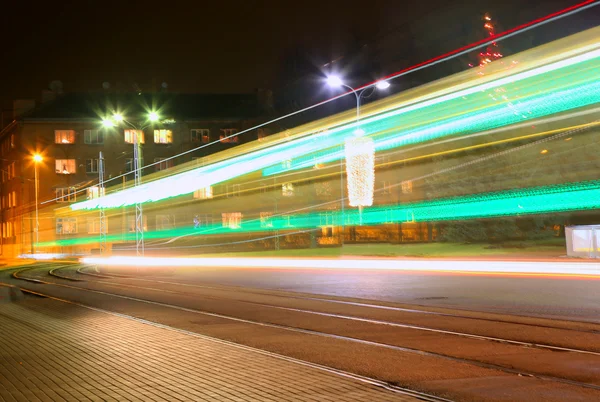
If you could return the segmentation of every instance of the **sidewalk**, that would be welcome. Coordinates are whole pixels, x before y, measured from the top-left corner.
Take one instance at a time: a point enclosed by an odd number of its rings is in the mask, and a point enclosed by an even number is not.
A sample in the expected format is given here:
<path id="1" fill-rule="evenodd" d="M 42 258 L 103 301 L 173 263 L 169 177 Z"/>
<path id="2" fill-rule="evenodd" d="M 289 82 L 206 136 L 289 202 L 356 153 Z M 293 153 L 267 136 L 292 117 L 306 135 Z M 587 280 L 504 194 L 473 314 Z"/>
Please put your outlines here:
<path id="1" fill-rule="evenodd" d="M 102 401 L 163 401 L 382 401 L 413 401 L 418 400 L 364 382 L 263 352 L 209 338 L 151 325 L 138 321 L 53 300 L 28 297 L 18 302 L 0 304 L 0 401 Z"/>

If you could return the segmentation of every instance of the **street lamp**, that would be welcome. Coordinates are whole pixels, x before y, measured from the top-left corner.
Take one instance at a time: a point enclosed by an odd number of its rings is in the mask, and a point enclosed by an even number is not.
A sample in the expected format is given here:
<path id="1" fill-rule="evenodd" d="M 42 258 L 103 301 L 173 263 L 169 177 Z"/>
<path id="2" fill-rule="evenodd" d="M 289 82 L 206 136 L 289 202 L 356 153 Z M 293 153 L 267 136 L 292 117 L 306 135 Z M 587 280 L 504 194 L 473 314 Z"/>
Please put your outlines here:
<path id="1" fill-rule="evenodd" d="M 138 128 L 135 124 L 125 119 L 123 115 L 117 112 L 113 113 L 112 117 L 103 119 L 102 124 L 106 128 L 114 127 L 120 124 L 126 124 L 134 130 L 132 141 L 133 145 L 133 160 L 134 186 L 138 186 L 141 185 L 141 153 L 139 137 L 139 133 L 152 124 L 160 120 L 159 113 L 152 111 L 148 113 L 147 118 L 150 123 Z M 135 218 L 136 246 L 136 252 L 137 256 L 144 256 L 144 235 L 143 214 L 142 203 L 135 203 L 135 209 L 136 213 Z M 101 193 L 104 189 L 100 189 Z"/>
<path id="2" fill-rule="evenodd" d="M 346 140 L 344 145 L 348 183 L 348 189 L 350 205 L 359 207 L 359 216 L 362 224 L 362 211 L 363 207 L 372 205 L 373 198 L 374 176 L 374 154 L 375 150 L 372 138 L 364 137 L 365 132 L 360 126 L 360 101 L 362 96 L 368 90 L 374 91 L 375 89 L 382 90 L 389 88 L 390 84 L 387 80 L 380 80 L 374 85 L 368 86 L 358 91 L 354 88 L 344 83 L 342 79 L 336 75 L 329 75 L 326 80 L 328 85 L 335 88 L 344 87 L 349 89 L 356 96 L 356 118 L 354 134 L 356 138 L 351 138 Z M 344 242 L 344 200 L 343 163 L 341 158 L 340 160 L 341 217 L 341 241 L 342 247 Z"/>
<path id="3" fill-rule="evenodd" d="M 34 171 L 35 205 L 35 224 L 36 240 L 34 253 L 38 253 L 39 235 L 39 222 L 38 199 L 38 163 L 43 162 L 43 157 L 39 154 L 34 154 L 32 158 L 34 162 Z"/>
<path id="4" fill-rule="evenodd" d="M 390 83 L 386 80 L 381 80 L 372 85 L 363 88 L 359 91 L 352 87 L 344 83 L 344 81 L 337 75 L 329 75 L 326 79 L 327 85 L 333 88 L 337 88 L 344 87 L 352 91 L 356 98 L 357 103 L 356 110 L 356 129 L 355 134 L 363 135 L 364 131 L 360 128 L 359 124 L 360 114 L 360 100 L 363 95 L 365 91 L 369 90 L 373 91 L 374 89 L 383 90 L 390 88 Z"/>

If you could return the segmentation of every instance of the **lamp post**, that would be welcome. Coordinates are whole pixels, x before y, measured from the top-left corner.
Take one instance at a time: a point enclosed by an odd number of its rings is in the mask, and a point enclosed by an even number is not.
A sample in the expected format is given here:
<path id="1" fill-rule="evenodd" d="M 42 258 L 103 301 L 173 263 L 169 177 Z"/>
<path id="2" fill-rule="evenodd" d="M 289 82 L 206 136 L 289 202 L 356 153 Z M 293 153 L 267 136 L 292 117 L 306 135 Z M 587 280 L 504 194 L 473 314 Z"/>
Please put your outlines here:
<path id="1" fill-rule="evenodd" d="M 360 100 L 367 90 L 384 90 L 390 87 L 389 82 L 382 80 L 373 85 L 365 87 L 358 91 L 354 88 L 344 83 L 342 79 L 336 75 L 329 75 L 326 80 L 328 85 L 335 88 L 344 87 L 350 90 L 356 96 L 356 117 L 354 134 L 356 138 L 345 141 L 346 166 L 349 180 L 348 186 L 363 194 L 350 194 L 351 202 L 351 206 L 359 206 L 361 222 L 362 222 L 362 208 L 372 204 L 372 200 L 374 173 L 373 171 L 374 165 L 374 147 L 371 138 L 363 138 L 365 132 L 360 126 Z M 342 247 L 344 243 L 344 229 L 345 225 L 344 220 L 344 201 L 343 160 L 341 157 L 340 162 L 341 216 L 341 243 Z M 359 175 L 367 174 L 367 182 L 370 183 L 370 189 L 357 189 L 358 183 L 350 182 L 351 178 L 354 182 L 358 172 Z M 357 168 L 365 167 L 365 162 L 370 172 L 365 171 L 359 172 Z M 354 163 L 350 167 L 348 162 L 350 157 Z"/>
<path id="2" fill-rule="evenodd" d="M 108 127 L 113 127 L 120 124 L 126 124 L 134 130 L 132 141 L 133 147 L 133 160 L 134 186 L 138 186 L 141 185 L 141 171 L 142 167 L 141 160 L 141 154 L 139 134 L 146 128 L 152 124 L 159 121 L 159 114 L 153 111 L 148 113 L 147 119 L 150 123 L 140 128 L 133 123 L 125 119 L 121 113 L 114 113 L 110 119 L 104 119 L 102 122 L 103 126 Z M 135 205 L 135 222 L 136 244 L 136 256 L 144 256 L 144 236 L 143 213 L 143 208 L 141 203 L 137 202 Z"/>
<path id="3" fill-rule="evenodd" d="M 34 253 L 38 253 L 39 235 L 39 222 L 38 199 L 38 190 L 39 192 L 38 183 L 38 163 L 43 162 L 43 157 L 39 154 L 33 154 L 34 168 L 34 181 L 35 203 L 35 230 L 36 236 Z"/>

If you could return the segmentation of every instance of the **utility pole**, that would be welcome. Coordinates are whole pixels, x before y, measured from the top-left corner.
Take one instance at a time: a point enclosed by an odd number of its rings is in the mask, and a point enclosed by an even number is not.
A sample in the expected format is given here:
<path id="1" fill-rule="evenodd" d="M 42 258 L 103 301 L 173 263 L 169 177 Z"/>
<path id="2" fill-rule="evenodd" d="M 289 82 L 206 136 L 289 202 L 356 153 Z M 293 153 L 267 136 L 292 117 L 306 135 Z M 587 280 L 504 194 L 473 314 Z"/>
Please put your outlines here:
<path id="1" fill-rule="evenodd" d="M 135 205 L 135 220 L 136 242 L 136 252 L 137 256 L 144 256 L 144 235 L 143 214 L 142 203 L 137 202 Z M 136 187 L 141 185 L 141 175 L 142 171 L 141 160 L 142 154 L 141 156 L 140 138 L 141 130 L 134 130 L 134 153 L 133 157 L 134 173 L 134 186 Z"/>
<path id="2" fill-rule="evenodd" d="M 100 247 L 100 253 L 101 255 L 105 254 L 107 246 L 107 241 L 106 236 L 107 228 L 104 207 L 100 205 L 100 239 L 99 243 Z M 99 171 L 99 192 L 98 196 L 101 197 L 105 195 L 104 176 L 104 160 L 102 151 L 100 151 L 99 154 L 98 173 Z"/>

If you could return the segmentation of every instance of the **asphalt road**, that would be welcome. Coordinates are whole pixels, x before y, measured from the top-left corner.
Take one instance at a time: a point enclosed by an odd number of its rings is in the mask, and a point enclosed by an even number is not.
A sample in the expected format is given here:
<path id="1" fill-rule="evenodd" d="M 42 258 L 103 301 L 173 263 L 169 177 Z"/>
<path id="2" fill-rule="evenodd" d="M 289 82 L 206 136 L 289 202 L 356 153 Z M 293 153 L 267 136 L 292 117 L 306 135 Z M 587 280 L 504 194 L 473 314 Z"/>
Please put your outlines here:
<path id="1" fill-rule="evenodd" d="M 396 272 L 386 271 L 326 270 L 295 270 L 206 268 L 200 269 L 182 268 L 177 271 L 177 277 L 184 281 L 281 290 L 431 306 L 438 306 L 509 314 L 586 321 L 600 323 L 600 279 L 552 276 L 522 276 L 506 274 L 481 275 L 473 274 Z"/>

